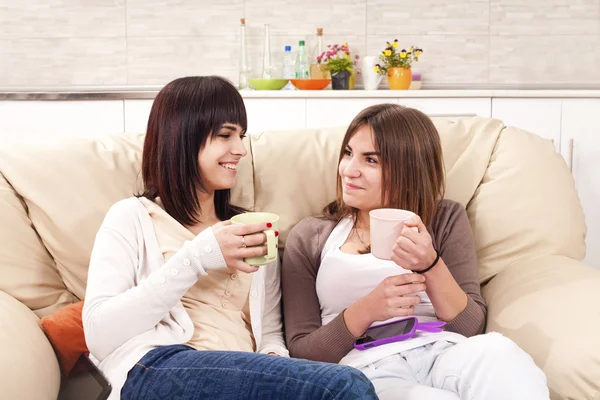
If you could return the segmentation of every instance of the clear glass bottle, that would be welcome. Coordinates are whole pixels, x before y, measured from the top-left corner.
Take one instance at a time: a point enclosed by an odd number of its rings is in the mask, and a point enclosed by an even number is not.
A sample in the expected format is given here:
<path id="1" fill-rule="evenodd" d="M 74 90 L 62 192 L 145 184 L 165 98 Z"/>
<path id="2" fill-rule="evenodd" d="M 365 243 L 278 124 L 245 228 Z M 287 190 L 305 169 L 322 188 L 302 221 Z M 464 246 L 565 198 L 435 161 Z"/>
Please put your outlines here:
<path id="1" fill-rule="evenodd" d="M 245 18 L 241 18 L 240 21 L 241 22 L 240 29 L 240 50 L 239 69 L 238 86 L 240 90 L 248 88 L 248 80 L 251 69 L 249 63 L 247 54 L 246 35 L 246 31 Z"/>
<path id="2" fill-rule="evenodd" d="M 323 45 L 323 28 L 317 28 L 316 43 L 310 62 L 313 63 L 317 63 L 317 57 L 318 57 L 322 54 L 324 50 Z"/>
<path id="3" fill-rule="evenodd" d="M 295 69 L 296 75 L 295 73 L 297 79 L 307 79 L 310 77 L 309 72 L 309 65 L 308 56 L 305 47 L 305 40 L 299 41 L 299 46 L 296 59 Z"/>
<path id="4" fill-rule="evenodd" d="M 264 28 L 264 39 L 263 60 L 263 64 L 262 69 L 261 78 L 266 79 L 270 79 L 272 71 L 271 59 L 270 48 L 270 42 L 269 25 L 265 23 Z"/>

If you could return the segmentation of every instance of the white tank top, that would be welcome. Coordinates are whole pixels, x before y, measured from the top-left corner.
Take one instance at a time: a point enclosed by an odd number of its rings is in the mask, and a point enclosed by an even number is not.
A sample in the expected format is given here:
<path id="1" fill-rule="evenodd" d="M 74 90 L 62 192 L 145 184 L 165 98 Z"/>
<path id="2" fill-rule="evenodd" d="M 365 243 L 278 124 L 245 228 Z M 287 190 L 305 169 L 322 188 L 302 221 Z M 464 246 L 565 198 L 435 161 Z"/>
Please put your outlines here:
<path id="1" fill-rule="evenodd" d="M 359 299 L 365 296 L 387 277 L 412 272 L 402 268 L 392 261 L 379 259 L 370 254 L 352 254 L 344 253 L 340 248 L 346 241 L 352 229 L 353 219 L 349 217 L 340 221 L 330 235 L 325 244 L 321 254 L 321 261 L 316 280 L 316 290 L 321 308 L 321 317 L 323 326 L 327 324 L 343 311 Z M 452 332 L 442 332 L 433 334 L 419 333 L 412 338 L 404 341 L 390 344 L 363 351 L 352 350 L 340 363 L 360 368 L 387 356 L 393 354 L 439 340 L 447 340 L 453 342 L 461 341 L 465 337 Z M 418 317 L 419 321 L 437 321 L 434 308 L 429 298 L 424 291 L 417 294 L 422 301 L 416 306 L 414 316 Z M 380 324 L 384 321 L 379 321 L 374 324 Z"/>

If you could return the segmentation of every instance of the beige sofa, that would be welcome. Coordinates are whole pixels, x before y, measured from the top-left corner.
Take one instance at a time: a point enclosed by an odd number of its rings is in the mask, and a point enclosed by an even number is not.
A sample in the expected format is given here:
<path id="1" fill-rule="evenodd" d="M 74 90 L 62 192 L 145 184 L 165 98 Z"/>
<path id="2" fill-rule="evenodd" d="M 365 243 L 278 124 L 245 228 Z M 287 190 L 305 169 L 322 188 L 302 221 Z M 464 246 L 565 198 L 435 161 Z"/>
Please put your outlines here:
<path id="1" fill-rule="evenodd" d="M 446 197 L 466 205 L 476 241 L 483 293 L 489 305 L 487 330 L 502 332 L 523 347 L 546 373 L 553 399 L 595 399 L 600 389 L 600 271 L 580 264 L 585 252 L 585 221 L 569 170 L 550 142 L 518 129 L 504 126 L 497 120 L 475 118 L 458 122 L 436 121 L 443 143 L 448 182 Z M 142 135 L 121 135 L 96 138 L 3 138 L 0 147 L 0 384 L 3 399 L 55 399 L 59 385 L 59 368 L 52 349 L 39 326 L 39 318 L 84 297 L 88 260 L 96 231 L 111 204 L 138 191 Z M 239 184 L 234 193 L 235 202 L 250 209 L 267 210 L 281 214 L 282 245 L 292 226 L 305 216 L 316 213 L 335 196 L 335 179 L 338 150 L 345 129 L 278 131 L 250 135 L 248 156 L 240 167 Z"/>

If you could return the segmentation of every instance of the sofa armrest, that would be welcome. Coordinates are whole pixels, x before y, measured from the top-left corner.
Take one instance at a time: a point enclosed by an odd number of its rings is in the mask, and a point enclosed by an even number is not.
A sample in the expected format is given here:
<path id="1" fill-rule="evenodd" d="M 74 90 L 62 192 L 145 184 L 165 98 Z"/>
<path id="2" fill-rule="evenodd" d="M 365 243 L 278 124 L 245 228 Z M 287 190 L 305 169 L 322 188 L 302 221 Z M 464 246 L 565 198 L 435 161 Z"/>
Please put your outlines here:
<path id="1" fill-rule="evenodd" d="M 536 363 L 546 374 L 552 399 L 595 399 L 600 390 L 599 372 L 600 368 L 600 270 L 586 266 L 578 261 L 562 256 L 545 256 L 535 259 L 517 263 L 502 271 L 483 288 L 483 295 L 488 304 L 487 331 L 499 332 L 510 338 L 531 355 Z"/>
<path id="2" fill-rule="evenodd" d="M 8 399 L 25 399 L 29 400 L 48 399 L 56 400 L 60 385 L 60 369 L 54 351 L 41 328 L 38 317 L 26 306 L 4 292 L 0 291 L 0 385 L 2 393 L 1 397 Z"/>

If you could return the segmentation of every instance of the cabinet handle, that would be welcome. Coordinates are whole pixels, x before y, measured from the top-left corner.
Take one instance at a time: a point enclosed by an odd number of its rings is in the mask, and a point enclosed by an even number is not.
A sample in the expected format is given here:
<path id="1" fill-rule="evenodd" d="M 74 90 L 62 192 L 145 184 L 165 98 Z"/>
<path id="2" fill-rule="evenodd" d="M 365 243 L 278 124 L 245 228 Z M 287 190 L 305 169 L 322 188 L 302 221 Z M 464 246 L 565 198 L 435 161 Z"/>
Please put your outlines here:
<path id="1" fill-rule="evenodd" d="M 575 139 L 571 138 L 569 140 L 569 167 L 571 174 L 573 171 L 573 165 L 574 147 L 574 140 Z"/>

